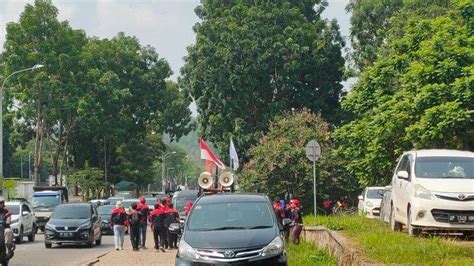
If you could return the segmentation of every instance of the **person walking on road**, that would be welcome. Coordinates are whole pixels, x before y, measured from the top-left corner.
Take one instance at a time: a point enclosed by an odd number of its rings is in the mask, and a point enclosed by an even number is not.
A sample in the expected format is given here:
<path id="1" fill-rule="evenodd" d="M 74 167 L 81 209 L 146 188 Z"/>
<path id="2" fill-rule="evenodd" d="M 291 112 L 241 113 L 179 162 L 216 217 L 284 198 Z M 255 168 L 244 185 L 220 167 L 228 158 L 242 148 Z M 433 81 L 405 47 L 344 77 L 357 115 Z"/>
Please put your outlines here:
<path id="1" fill-rule="evenodd" d="M 149 207 L 146 203 L 146 199 L 144 197 L 140 197 L 139 201 L 141 202 L 137 205 L 137 209 L 140 214 L 140 246 L 144 249 L 146 249 L 146 239 L 147 225 L 147 221 L 149 218 L 150 211 Z"/>
<path id="2" fill-rule="evenodd" d="M 130 228 L 130 236 L 131 242 L 133 249 L 133 251 L 137 251 L 139 250 L 140 234 L 140 214 L 138 210 L 137 209 L 137 203 L 132 203 L 131 208 L 131 210 L 128 215 L 129 222 Z"/>
<path id="3" fill-rule="evenodd" d="M 291 220 L 292 220 L 289 239 L 295 244 L 299 244 L 300 238 L 299 240 L 300 236 L 303 226 L 303 220 L 301 212 L 301 208 L 300 203 L 298 199 L 293 199 L 290 201 L 291 211 Z"/>
<path id="4" fill-rule="evenodd" d="M 178 238 L 177 234 L 173 233 L 172 234 L 169 230 L 170 225 L 173 223 L 179 222 L 179 214 L 177 210 L 174 207 L 172 203 L 169 203 L 165 224 L 167 228 L 169 249 L 177 249 L 177 238 Z"/>
<path id="5" fill-rule="evenodd" d="M 111 223 L 113 228 L 114 236 L 115 248 L 117 251 L 123 249 L 125 230 L 125 229 L 127 225 L 127 215 L 125 210 L 121 201 L 116 202 L 116 209 L 115 207 L 112 211 L 111 218 Z"/>
<path id="6" fill-rule="evenodd" d="M 160 203 L 156 203 L 155 205 L 155 209 L 152 211 L 150 216 L 151 226 L 153 233 L 154 241 L 155 245 L 154 247 L 156 251 L 160 250 L 165 253 L 165 243 L 167 243 L 167 239 L 165 240 L 166 236 L 165 232 L 166 228 L 164 227 L 165 217 L 166 219 L 166 214 L 164 211 L 163 205 Z"/>

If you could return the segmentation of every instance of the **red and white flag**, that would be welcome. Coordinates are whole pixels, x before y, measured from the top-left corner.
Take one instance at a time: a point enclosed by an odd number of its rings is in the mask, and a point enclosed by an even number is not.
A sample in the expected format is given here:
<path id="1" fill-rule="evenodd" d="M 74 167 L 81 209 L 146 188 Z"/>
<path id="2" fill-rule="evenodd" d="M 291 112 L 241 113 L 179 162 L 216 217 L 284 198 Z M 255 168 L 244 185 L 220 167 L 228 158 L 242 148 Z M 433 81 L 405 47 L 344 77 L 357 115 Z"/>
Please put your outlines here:
<path id="1" fill-rule="evenodd" d="M 225 169 L 225 167 L 224 165 L 217 157 L 202 139 L 199 139 L 199 145 L 201 152 L 201 159 L 207 160 L 208 161 L 212 161 L 217 167 L 221 169 Z"/>

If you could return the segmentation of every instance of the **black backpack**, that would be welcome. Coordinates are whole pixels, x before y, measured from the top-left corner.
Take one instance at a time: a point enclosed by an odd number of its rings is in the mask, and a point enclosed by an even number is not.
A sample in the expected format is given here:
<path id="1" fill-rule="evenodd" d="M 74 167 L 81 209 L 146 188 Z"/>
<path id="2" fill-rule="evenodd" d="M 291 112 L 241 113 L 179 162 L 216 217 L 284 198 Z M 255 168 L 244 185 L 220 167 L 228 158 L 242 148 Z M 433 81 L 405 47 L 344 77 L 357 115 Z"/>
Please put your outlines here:
<path id="1" fill-rule="evenodd" d="M 139 213 L 137 212 L 133 212 L 131 215 L 131 225 L 139 225 L 140 221 L 139 217 Z"/>

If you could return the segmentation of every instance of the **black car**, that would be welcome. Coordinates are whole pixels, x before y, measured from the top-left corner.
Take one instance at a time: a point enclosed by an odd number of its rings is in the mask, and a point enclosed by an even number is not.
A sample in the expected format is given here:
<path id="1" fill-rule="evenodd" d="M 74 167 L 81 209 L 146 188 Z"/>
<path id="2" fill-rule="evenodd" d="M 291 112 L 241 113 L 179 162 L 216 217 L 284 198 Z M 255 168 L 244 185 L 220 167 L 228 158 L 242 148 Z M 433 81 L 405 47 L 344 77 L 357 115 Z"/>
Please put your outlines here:
<path id="1" fill-rule="evenodd" d="M 100 224 L 101 226 L 101 220 L 95 208 L 89 203 L 70 203 L 57 206 L 45 227 L 45 248 L 51 248 L 53 244 L 85 244 L 89 247 L 91 247 L 95 244 L 100 246 L 102 238 Z"/>
<path id="2" fill-rule="evenodd" d="M 114 235 L 111 223 L 111 216 L 112 210 L 116 207 L 112 205 L 102 205 L 104 206 L 99 206 L 97 209 L 98 214 L 101 220 L 101 230 L 103 235 L 110 234 Z"/>
<path id="3" fill-rule="evenodd" d="M 229 264 L 250 265 L 287 265 L 287 255 L 285 249 L 285 242 L 283 234 L 284 226 L 278 222 L 269 199 L 265 195 L 255 194 L 225 194 L 221 194 L 201 197 L 197 199 L 188 218 L 185 223 L 176 258 L 176 265 Z M 289 224 L 289 220 L 285 218 L 284 223 Z M 173 228 L 180 225 L 172 224 Z"/>

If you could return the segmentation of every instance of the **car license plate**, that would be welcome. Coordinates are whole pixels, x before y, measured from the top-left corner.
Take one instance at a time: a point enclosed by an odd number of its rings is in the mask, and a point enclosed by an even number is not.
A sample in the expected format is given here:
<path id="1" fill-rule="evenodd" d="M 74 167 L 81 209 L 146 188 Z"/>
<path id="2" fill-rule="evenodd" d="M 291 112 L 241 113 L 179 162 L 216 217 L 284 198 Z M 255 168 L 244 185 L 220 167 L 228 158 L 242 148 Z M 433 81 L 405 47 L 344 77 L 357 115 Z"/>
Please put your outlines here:
<path id="1" fill-rule="evenodd" d="M 450 215 L 449 218 L 450 223 L 457 223 L 464 224 L 468 222 L 474 222 L 474 216 L 460 215 Z"/>
<path id="2" fill-rule="evenodd" d="M 71 233 L 60 233 L 60 236 L 63 237 L 72 237 L 73 234 Z"/>

